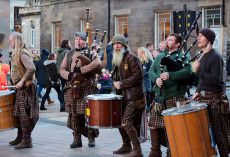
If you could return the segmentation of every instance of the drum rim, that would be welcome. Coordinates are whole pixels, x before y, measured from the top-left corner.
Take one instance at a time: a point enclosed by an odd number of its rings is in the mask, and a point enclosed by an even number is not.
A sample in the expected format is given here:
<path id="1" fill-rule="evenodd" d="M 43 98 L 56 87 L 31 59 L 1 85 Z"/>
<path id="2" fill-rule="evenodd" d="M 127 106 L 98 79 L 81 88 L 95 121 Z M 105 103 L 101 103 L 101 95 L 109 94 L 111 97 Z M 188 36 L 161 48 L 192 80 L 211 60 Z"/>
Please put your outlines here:
<path id="1" fill-rule="evenodd" d="M 16 92 L 13 90 L 0 90 L 0 97 L 1 97 L 13 94 L 14 93 Z M 3 94 L 5 95 L 2 95 Z"/>
<path id="2" fill-rule="evenodd" d="M 121 100 L 123 96 L 121 95 L 111 94 L 91 94 L 85 97 L 87 100 Z M 100 96 L 101 95 L 102 96 L 108 95 L 106 96 L 108 97 L 99 97 L 101 98 L 97 97 L 96 96 Z M 94 96 L 96 97 L 89 97 L 92 96 L 94 95 L 96 95 Z M 107 96 L 111 96 L 112 97 L 109 97 Z"/>
<path id="3" fill-rule="evenodd" d="M 202 104 L 202 102 L 199 106 L 197 105 L 189 105 L 194 107 L 194 110 L 191 110 L 193 109 L 184 112 L 182 109 L 181 111 L 179 110 L 184 108 L 182 107 L 188 107 L 188 105 L 183 106 L 179 108 L 175 107 L 170 108 L 162 111 L 161 115 L 166 116 L 172 116 L 186 114 L 196 112 L 207 108 L 207 104 Z"/>

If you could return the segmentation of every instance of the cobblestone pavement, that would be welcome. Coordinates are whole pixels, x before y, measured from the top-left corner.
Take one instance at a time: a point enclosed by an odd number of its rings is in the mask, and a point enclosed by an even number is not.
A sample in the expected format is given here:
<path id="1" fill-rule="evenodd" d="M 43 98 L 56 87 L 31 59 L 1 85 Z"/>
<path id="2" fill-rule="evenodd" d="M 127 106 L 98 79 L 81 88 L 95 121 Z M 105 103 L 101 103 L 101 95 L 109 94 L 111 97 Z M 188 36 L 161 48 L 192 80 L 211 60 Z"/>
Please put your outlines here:
<path id="1" fill-rule="evenodd" d="M 63 112 L 59 112 L 59 108 L 60 109 L 58 100 L 54 98 L 56 98 L 56 93 L 52 89 L 51 97 L 55 102 L 49 105 L 47 103 L 45 104 L 48 109 L 47 111 L 41 111 L 39 121 L 33 132 L 32 136 L 33 140 L 33 149 L 16 150 L 11 146 L 7 143 L 16 137 L 16 129 L 12 129 L 4 131 L 0 131 L 0 157 L 15 157 L 13 156 L 22 157 L 77 157 L 75 156 L 84 157 L 103 157 L 122 156 L 120 155 L 113 155 L 112 152 L 121 146 L 121 138 L 117 128 L 109 129 L 100 129 L 100 134 L 96 141 L 96 148 L 89 148 L 87 138 L 83 137 L 83 147 L 81 148 L 70 149 L 69 146 L 73 139 L 71 130 L 66 127 L 67 113 Z M 144 156 L 148 156 L 150 149 L 150 142 L 149 140 L 141 144 Z M 165 156 L 166 148 L 162 147 L 163 156 Z M 227 92 L 228 98 L 230 95 L 230 91 L 228 88 Z M 194 93 L 194 89 L 191 89 L 191 93 Z"/>

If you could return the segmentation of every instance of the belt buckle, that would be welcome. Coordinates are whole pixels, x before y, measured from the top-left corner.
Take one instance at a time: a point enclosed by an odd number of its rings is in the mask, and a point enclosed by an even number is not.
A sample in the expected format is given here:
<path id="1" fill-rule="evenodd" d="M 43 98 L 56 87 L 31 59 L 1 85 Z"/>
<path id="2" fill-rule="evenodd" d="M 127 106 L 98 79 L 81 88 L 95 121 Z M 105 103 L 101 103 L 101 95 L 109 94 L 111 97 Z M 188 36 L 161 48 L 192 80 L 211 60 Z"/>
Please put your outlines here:
<path id="1" fill-rule="evenodd" d="M 205 91 L 203 90 L 199 92 L 201 93 L 200 94 L 204 97 L 205 95 Z"/>

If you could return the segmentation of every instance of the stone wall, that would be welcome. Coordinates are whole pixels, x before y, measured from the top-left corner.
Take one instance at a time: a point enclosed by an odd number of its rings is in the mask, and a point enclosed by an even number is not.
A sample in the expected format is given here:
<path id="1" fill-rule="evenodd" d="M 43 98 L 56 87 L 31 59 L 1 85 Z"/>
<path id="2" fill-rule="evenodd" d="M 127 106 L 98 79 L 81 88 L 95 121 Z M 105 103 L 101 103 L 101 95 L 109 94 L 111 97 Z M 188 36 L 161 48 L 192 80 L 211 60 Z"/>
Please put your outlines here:
<path id="1" fill-rule="evenodd" d="M 124 12 L 129 14 L 128 21 L 128 35 L 130 48 L 134 51 L 140 46 L 144 46 L 145 42 L 148 41 L 154 42 L 154 37 L 155 33 L 154 30 L 155 24 L 154 26 L 155 19 L 154 15 L 155 11 L 162 10 L 170 10 L 172 11 L 183 10 L 183 5 L 186 4 L 188 9 L 193 10 L 200 10 L 202 6 L 213 4 L 220 4 L 219 0 L 177 0 L 154 0 L 156 1 L 148 0 L 117 0 L 115 1 L 111 0 L 111 17 L 110 36 L 112 37 L 114 34 L 115 28 L 114 24 L 115 20 L 114 16 L 120 13 Z M 41 46 L 46 48 L 51 49 L 52 27 L 52 23 L 56 21 L 61 21 L 62 25 L 62 35 L 63 39 L 68 39 L 73 41 L 73 36 L 76 31 L 80 31 L 80 19 L 86 18 L 86 8 L 90 7 L 90 18 L 92 25 L 94 31 L 97 27 L 101 31 L 107 30 L 108 25 L 107 21 L 108 17 L 108 0 L 81 0 L 73 2 L 74 1 L 69 2 L 66 0 L 58 1 L 59 3 L 55 5 L 50 5 L 46 0 L 42 0 L 41 3 L 45 5 L 41 9 Z M 226 1 L 226 11 L 230 3 Z M 226 16 L 227 22 L 225 23 L 229 24 L 230 20 Z M 227 34 L 230 34 L 229 30 Z"/>
<path id="2" fill-rule="evenodd" d="M 9 20 L 10 14 L 10 2 L 7 0 L 1 0 L 0 3 L 0 33 L 3 33 L 5 36 L 3 47 L 4 49 L 8 49 L 8 38 L 10 31 L 10 27 L 9 29 L 10 23 L 10 18 Z M 4 60 L 4 62 L 8 63 L 9 61 L 9 54 L 3 54 Z"/>

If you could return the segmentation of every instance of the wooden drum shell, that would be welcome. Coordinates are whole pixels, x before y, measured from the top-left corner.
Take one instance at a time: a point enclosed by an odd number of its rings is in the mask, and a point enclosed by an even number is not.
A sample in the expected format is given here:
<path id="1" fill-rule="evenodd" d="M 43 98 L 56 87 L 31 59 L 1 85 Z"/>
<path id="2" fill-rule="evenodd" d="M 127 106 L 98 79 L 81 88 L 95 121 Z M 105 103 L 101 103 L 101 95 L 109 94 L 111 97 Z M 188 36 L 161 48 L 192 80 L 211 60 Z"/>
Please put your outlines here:
<path id="1" fill-rule="evenodd" d="M 163 111 L 163 117 L 166 128 L 169 144 L 172 157 L 210 157 L 215 155 L 216 153 L 215 149 L 211 146 L 211 140 L 209 132 L 209 121 L 208 116 L 207 107 L 202 107 L 198 110 L 181 114 L 175 114 L 173 115 L 165 114 L 167 110 Z"/>

